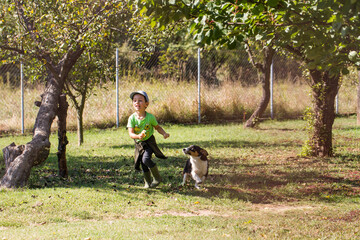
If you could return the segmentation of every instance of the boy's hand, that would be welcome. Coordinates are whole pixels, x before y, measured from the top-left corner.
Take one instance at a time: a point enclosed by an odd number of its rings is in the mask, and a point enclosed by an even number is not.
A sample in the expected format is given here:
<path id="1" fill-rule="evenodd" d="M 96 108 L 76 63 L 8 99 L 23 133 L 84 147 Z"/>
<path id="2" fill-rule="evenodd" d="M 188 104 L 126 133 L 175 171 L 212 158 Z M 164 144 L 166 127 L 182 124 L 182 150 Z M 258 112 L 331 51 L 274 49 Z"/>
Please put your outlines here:
<path id="1" fill-rule="evenodd" d="M 144 130 L 138 135 L 140 139 L 143 139 L 146 135 L 146 130 Z"/>
<path id="2" fill-rule="evenodd" d="M 171 134 L 165 133 L 163 135 L 164 139 L 167 139 L 170 135 Z"/>

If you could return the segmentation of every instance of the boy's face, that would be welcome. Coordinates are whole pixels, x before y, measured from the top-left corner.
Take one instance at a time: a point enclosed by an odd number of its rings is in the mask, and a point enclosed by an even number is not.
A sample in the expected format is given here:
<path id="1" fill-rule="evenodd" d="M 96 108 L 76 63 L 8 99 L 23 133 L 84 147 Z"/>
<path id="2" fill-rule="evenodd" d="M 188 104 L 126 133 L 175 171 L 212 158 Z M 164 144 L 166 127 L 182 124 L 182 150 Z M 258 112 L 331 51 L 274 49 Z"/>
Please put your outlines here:
<path id="1" fill-rule="evenodd" d="M 136 111 L 146 111 L 144 110 L 148 107 L 149 103 L 148 101 L 147 103 L 144 96 L 140 94 L 136 94 L 135 96 L 134 94 L 133 101 L 133 105 Z"/>

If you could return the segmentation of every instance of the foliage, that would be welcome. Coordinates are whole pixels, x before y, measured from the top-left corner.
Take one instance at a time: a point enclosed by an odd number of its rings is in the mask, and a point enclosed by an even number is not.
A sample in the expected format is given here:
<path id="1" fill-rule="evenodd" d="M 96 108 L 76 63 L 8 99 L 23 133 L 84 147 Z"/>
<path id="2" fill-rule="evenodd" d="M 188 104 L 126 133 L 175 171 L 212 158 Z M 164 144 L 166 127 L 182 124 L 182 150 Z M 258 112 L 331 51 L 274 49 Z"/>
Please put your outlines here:
<path id="1" fill-rule="evenodd" d="M 88 1 L 81 0 L 55 1 L 21 1 L 15 0 L 13 1 L 2 1 L 1 10 L 3 17 L 0 23 L 2 31 L 0 42 L 0 48 L 8 52 L 10 51 L 19 53 L 30 62 L 32 62 L 32 70 L 47 66 L 49 70 L 53 69 L 56 64 L 63 60 L 65 55 L 79 48 L 93 48 L 100 44 L 108 38 L 110 32 L 109 28 L 111 16 L 122 12 L 123 6 L 123 1 L 91 1 L 91 5 Z M 16 14 L 22 14 L 25 18 L 18 18 Z"/>
<path id="2" fill-rule="evenodd" d="M 280 38 L 282 44 L 290 46 L 290 50 L 304 59 L 307 65 L 307 69 L 315 69 L 323 71 L 329 71 L 330 75 L 338 75 L 348 73 L 348 67 L 351 63 L 356 65 L 360 64 L 356 58 L 349 58 L 349 54 L 358 48 L 360 39 L 356 37 L 359 30 L 359 18 L 358 14 L 360 7 L 359 2 L 348 0 L 346 1 L 336 1 L 332 2 L 328 1 L 303 2 L 299 1 L 289 2 L 287 7 L 290 11 L 284 13 L 283 18 L 284 26 L 281 27 L 282 34 Z M 286 43 L 290 40 L 292 44 Z"/>
<path id="3" fill-rule="evenodd" d="M 197 43 L 207 45 L 214 44 L 226 45 L 230 48 L 236 48 L 239 43 L 244 42 L 249 45 L 261 41 L 265 48 L 275 48 L 283 52 L 288 51 L 303 62 L 305 68 L 310 71 L 312 83 L 315 87 L 321 85 L 320 92 L 314 87 L 314 98 L 324 95 L 324 99 L 315 99 L 316 120 L 314 124 L 314 134 L 312 138 L 316 147 L 316 153 L 323 156 L 332 154 L 331 141 L 327 140 L 331 135 L 333 121 L 332 106 L 337 90 L 340 75 L 349 73 L 349 65 L 360 66 L 359 49 L 360 40 L 359 35 L 360 20 L 358 13 L 360 9 L 360 2 L 352 0 L 338 1 L 319 0 L 315 1 L 274 0 L 258 1 L 230 1 L 226 0 L 220 1 L 178 1 L 174 0 L 156 1 L 137 1 L 139 7 L 161 25 L 165 25 L 173 19 L 184 18 L 190 18 L 192 23 L 188 27 Z"/>
<path id="4" fill-rule="evenodd" d="M 310 136 L 311 136 L 313 132 L 314 124 L 315 119 L 313 109 L 312 109 L 309 107 L 307 107 L 304 112 L 304 116 L 303 118 L 306 122 L 306 129 Z M 313 146 L 310 142 L 310 140 L 306 140 L 302 148 L 302 150 L 300 154 L 301 157 L 311 156 L 313 152 Z"/>
<path id="5" fill-rule="evenodd" d="M 95 84 L 104 80 L 104 73 L 110 73 L 107 61 L 109 59 L 107 55 L 111 41 L 111 28 L 115 20 L 123 20 L 122 12 L 126 12 L 126 3 L 122 1 L 88 1 L 84 0 L 52 1 L 25 1 L 15 0 L 13 1 L 3 1 L 1 8 L 3 16 L 0 27 L 4 29 L 1 34 L 0 43 L 0 48 L 8 52 L 18 52 L 26 62 L 26 74 L 31 80 L 38 78 L 43 82 L 44 76 L 48 77 L 47 82 L 52 76 L 56 79 L 65 79 L 66 90 L 76 109 L 79 122 L 80 143 L 82 140 L 82 116 L 85 103 Z M 74 68 L 69 78 L 69 73 L 79 58 L 78 66 Z M 58 86 L 58 92 L 63 91 L 63 84 Z M 116 26 L 121 26 L 122 21 L 118 21 Z M 80 57 L 85 52 L 86 56 Z M 81 100 L 77 99 L 80 94 Z M 73 55 L 77 57 L 69 57 Z"/>
<path id="6" fill-rule="evenodd" d="M 359 44 L 358 34 L 360 2 L 354 0 L 338 1 L 330 1 L 324 0 L 314 1 L 272 0 L 255 2 L 241 1 L 180 1 L 168 0 L 160 2 L 152 1 L 137 1 L 142 10 L 152 17 L 152 21 L 160 25 L 165 25 L 180 18 L 187 18 L 191 19 L 189 28 L 198 44 L 225 44 L 234 49 L 240 43 L 248 38 L 265 41 L 269 44 L 274 43 L 276 47 L 283 49 L 290 46 L 300 52 L 307 62 L 307 68 L 312 69 L 316 67 L 320 69 L 329 70 L 334 74 L 344 72 L 350 61 L 356 65 L 360 64 L 357 51 Z"/>

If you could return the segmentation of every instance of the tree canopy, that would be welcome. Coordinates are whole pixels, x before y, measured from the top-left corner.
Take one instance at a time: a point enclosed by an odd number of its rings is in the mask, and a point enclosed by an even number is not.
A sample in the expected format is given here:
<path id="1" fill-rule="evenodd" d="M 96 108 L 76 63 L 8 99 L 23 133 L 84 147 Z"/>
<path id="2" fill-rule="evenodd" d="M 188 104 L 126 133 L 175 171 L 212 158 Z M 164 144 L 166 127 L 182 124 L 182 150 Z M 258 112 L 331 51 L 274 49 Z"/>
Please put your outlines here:
<path id="1" fill-rule="evenodd" d="M 123 6 L 123 1 L 96 1 L 76 0 L 58 1 L 54 0 L 50 1 L 19 1 L 21 0 L 7 1 L 3 0 L 1 6 L 1 17 L 0 26 L 1 30 L 0 39 L 0 48 L 3 50 L 19 52 L 22 56 L 40 60 L 41 64 L 47 66 L 47 68 L 52 69 L 52 65 L 64 59 L 64 56 L 73 51 L 80 49 L 90 48 L 104 41 L 108 38 L 110 30 L 108 26 L 110 22 L 111 16 L 122 10 Z"/>
<path id="2" fill-rule="evenodd" d="M 245 39 L 250 38 L 270 42 L 276 39 L 276 46 L 280 49 L 289 45 L 295 48 L 301 48 L 308 61 L 307 69 L 317 67 L 324 69 L 330 69 L 335 74 L 342 72 L 349 61 L 359 66 L 360 62 L 358 48 L 360 40 L 358 36 L 360 23 L 359 21 L 360 2 L 355 0 L 332 1 L 326 0 L 309 1 L 305 0 L 273 0 L 251 1 L 240 0 L 236 1 L 219 0 L 215 1 L 183 0 L 184 1 L 170 0 L 157 1 L 147 0 L 137 2 L 140 11 L 145 12 L 152 20 L 152 26 L 162 27 L 173 21 L 180 21 L 184 18 L 191 19 L 188 29 L 193 35 L 195 41 L 199 44 L 215 44 L 226 45 L 230 48 L 234 48 Z M 328 62 L 338 63 L 336 67 Z"/>
<path id="3" fill-rule="evenodd" d="M 47 80 L 39 110 L 34 126 L 33 137 L 29 143 L 19 146 L 10 145 L 6 148 L 12 158 L 8 160 L 9 164 L 0 184 L 5 187 L 17 187 L 25 185 L 30 174 L 30 168 L 43 162 L 47 159 L 51 145 L 49 139 L 51 125 L 60 108 L 60 97 L 63 92 L 65 84 L 72 69 L 85 50 L 89 50 L 100 44 L 108 38 L 110 31 L 110 25 L 112 17 L 125 11 L 124 2 L 115 0 L 111 1 L 96 0 L 88 1 L 84 0 L 44 1 L 1 0 L 1 18 L 0 48 L 5 52 L 15 52 L 32 61 L 40 67 L 45 67 L 47 74 Z"/>
<path id="4" fill-rule="evenodd" d="M 323 156 L 332 155 L 332 126 L 335 116 L 334 111 L 334 99 L 338 91 L 340 75 L 348 73 L 348 67 L 352 65 L 360 66 L 359 50 L 360 38 L 360 24 L 359 20 L 360 2 L 355 0 L 256 0 L 252 1 L 240 0 L 206 0 L 202 1 L 196 0 L 164 0 L 160 1 L 148 0 L 137 0 L 138 9 L 147 14 L 152 20 L 154 26 L 162 27 L 170 22 L 191 19 L 188 28 L 197 43 L 203 45 L 217 44 L 235 48 L 244 42 L 253 41 L 261 41 L 265 43 L 264 49 L 270 46 L 281 52 L 289 52 L 295 57 L 301 60 L 312 81 L 314 104 L 313 134 L 309 142 L 311 154 Z"/>

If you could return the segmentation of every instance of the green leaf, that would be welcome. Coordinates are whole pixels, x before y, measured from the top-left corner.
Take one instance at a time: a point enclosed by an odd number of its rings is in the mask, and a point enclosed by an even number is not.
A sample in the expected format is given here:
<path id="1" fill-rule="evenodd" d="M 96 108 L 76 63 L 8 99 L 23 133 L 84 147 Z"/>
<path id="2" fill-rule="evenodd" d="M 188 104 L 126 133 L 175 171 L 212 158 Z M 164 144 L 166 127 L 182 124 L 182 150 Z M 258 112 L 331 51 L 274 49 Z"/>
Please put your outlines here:
<path id="1" fill-rule="evenodd" d="M 228 48 L 231 49 L 235 49 L 236 45 L 236 41 L 233 39 L 232 38 L 228 44 Z"/>
<path id="2" fill-rule="evenodd" d="M 356 61 L 358 57 L 358 53 L 355 51 L 350 51 L 348 55 L 348 58 L 352 61 Z"/>
<path id="3" fill-rule="evenodd" d="M 268 5 L 271 7 L 276 7 L 278 4 L 279 0 L 268 0 Z"/>
<path id="4" fill-rule="evenodd" d="M 204 14 L 200 22 L 203 26 L 204 25 L 206 24 L 207 16 L 205 15 Z"/>
<path id="5" fill-rule="evenodd" d="M 342 70 L 342 74 L 345 75 L 349 74 L 350 72 L 347 68 L 343 68 Z"/>
<path id="6" fill-rule="evenodd" d="M 157 25 L 157 21 L 154 20 L 156 19 L 152 19 L 152 20 L 150 24 L 151 28 L 153 28 Z"/>
<path id="7" fill-rule="evenodd" d="M 256 41 L 261 40 L 263 39 L 263 35 L 258 34 L 255 36 L 255 40 L 258 40 Z"/>
<path id="8" fill-rule="evenodd" d="M 194 22 L 190 25 L 190 31 L 188 32 L 192 33 L 195 29 L 197 24 Z"/>

